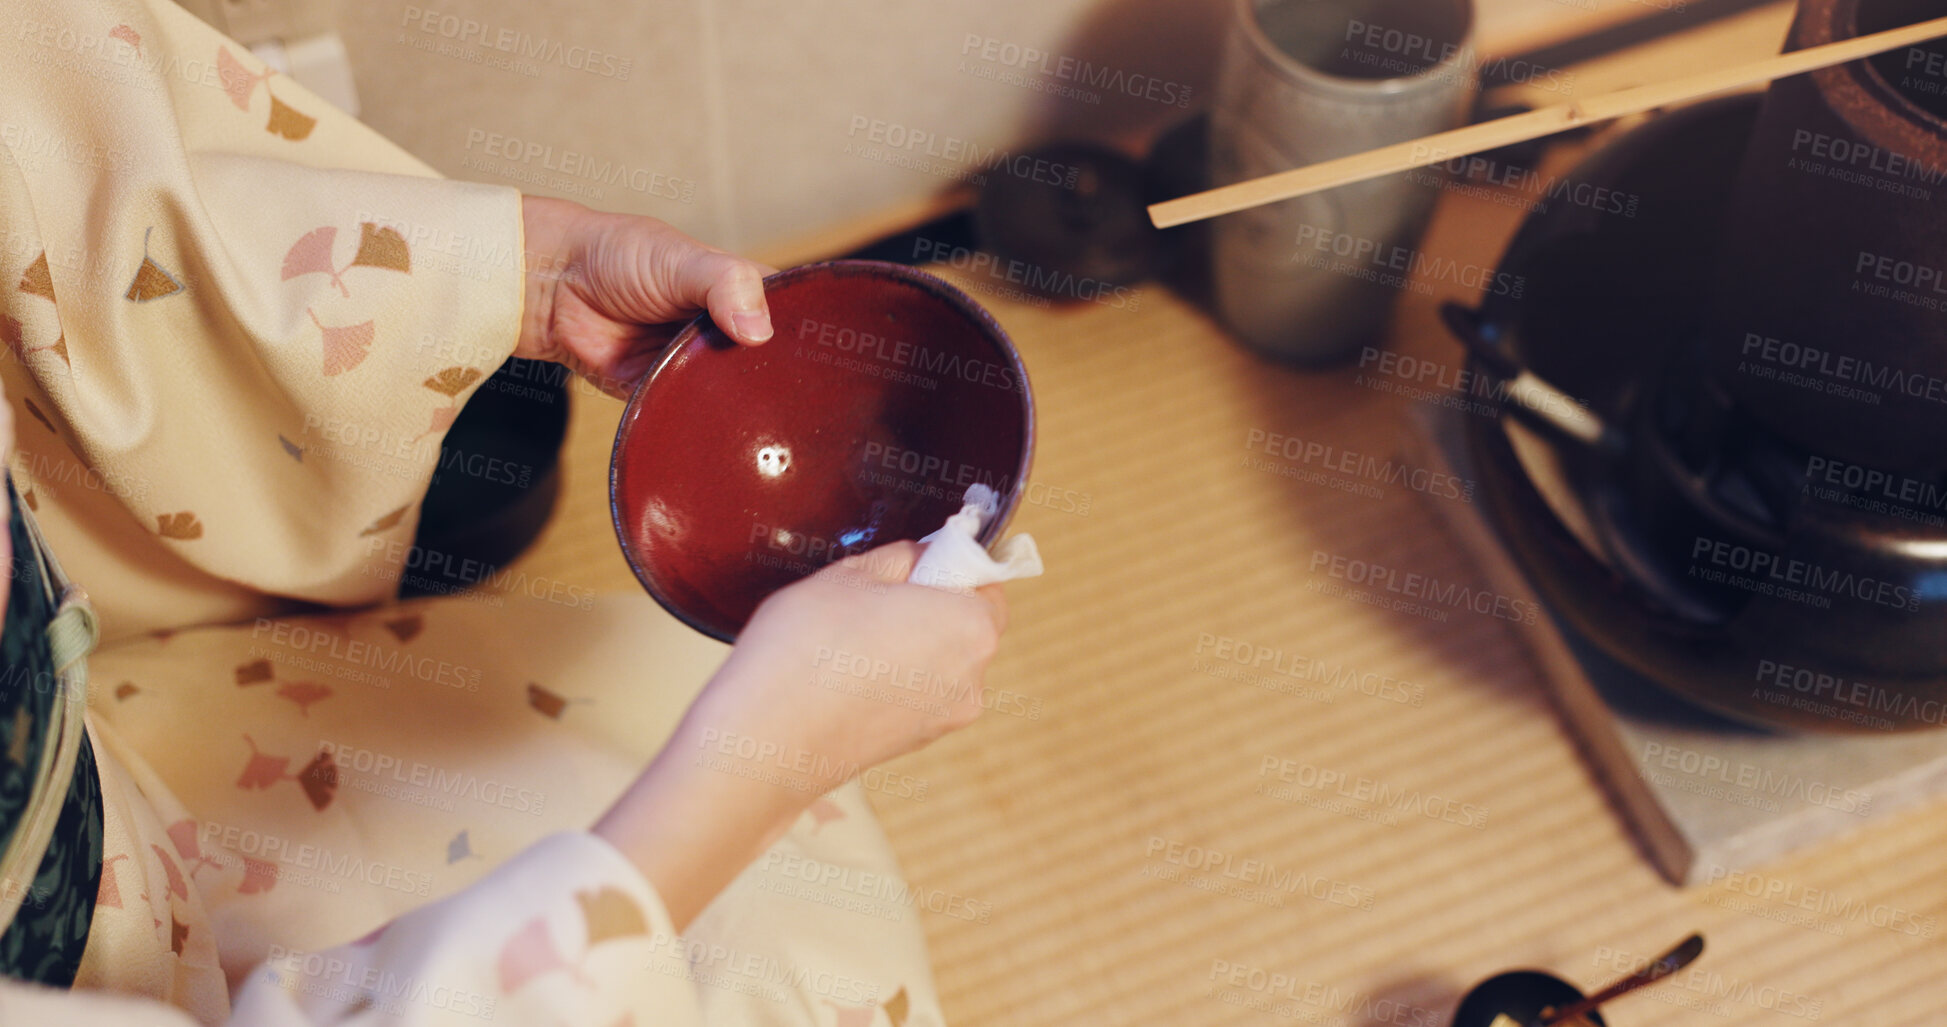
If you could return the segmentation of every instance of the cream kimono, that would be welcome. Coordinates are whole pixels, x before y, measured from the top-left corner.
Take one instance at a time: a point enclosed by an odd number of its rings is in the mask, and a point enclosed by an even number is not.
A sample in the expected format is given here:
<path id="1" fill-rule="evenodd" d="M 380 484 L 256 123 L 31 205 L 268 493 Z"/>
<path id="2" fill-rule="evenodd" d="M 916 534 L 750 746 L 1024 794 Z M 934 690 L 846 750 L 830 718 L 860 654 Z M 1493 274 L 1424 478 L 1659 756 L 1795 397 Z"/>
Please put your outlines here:
<path id="1" fill-rule="evenodd" d="M 519 195 L 511 189 L 447 181 L 165 0 L 8 0 L 0 40 L 0 374 L 17 423 L 12 474 L 69 576 L 90 592 L 102 638 L 88 665 L 87 734 L 99 772 L 105 841 L 90 933 L 72 992 L 0 980 L 0 1023 L 205 1024 L 938 1024 L 913 896 L 856 786 L 827 796 L 678 938 L 653 888 L 616 852 L 584 830 L 652 756 L 724 650 L 672 622 L 641 595 L 502 600 L 465 596 L 389 605 L 444 433 L 460 406 L 513 348 L 521 311 Z"/>

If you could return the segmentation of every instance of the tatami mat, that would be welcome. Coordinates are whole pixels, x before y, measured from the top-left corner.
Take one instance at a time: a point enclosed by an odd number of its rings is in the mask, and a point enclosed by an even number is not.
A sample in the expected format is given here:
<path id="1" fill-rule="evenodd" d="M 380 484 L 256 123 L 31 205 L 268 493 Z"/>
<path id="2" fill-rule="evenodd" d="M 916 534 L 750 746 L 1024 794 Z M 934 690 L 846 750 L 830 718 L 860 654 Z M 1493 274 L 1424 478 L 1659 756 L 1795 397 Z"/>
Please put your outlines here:
<path id="1" fill-rule="evenodd" d="M 1947 809 L 1935 804 L 1746 877 L 1685 893 L 1657 877 L 1566 736 L 1511 625 L 1492 616 L 1448 609 L 1445 622 L 1331 595 L 1332 576 L 1309 569 L 1319 552 L 1482 587 L 1486 583 L 1445 533 L 1429 498 L 1390 484 L 1377 496 L 1253 467 L 1247 443 L 1260 430 L 1390 459 L 1398 450 L 1406 399 L 1360 384 L 1358 367 L 1309 376 L 1274 369 L 1238 350 L 1198 312 L 1159 288 L 1145 288 L 1135 312 L 1087 302 L 1045 311 L 978 292 L 1023 349 L 1038 397 L 1041 435 L 1032 495 L 1014 524 L 1039 539 L 1049 576 L 1009 587 L 1015 622 L 988 684 L 1007 698 L 975 726 L 897 765 L 927 784 L 922 800 L 872 795 L 911 879 L 967 901 L 925 919 L 947 1011 L 957 1025 L 1333 1023 L 1425 1027 L 1442 1023 L 1470 983 L 1505 968 L 1546 967 L 1585 986 L 1601 985 L 1696 929 L 1710 942 L 1695 968 L 1610 1010 L 1615 1025 L 1809 1022 L 1890 1025 L 1947 1022 L 1947 947 L 1937 933 L 1947 902 Z M 545 541 L 523 566 L 606 588 L 635 588 L 615 548 L 602 490 L 616 403 L 581 395 L 569 452 L 567 498 Z M 1492 263 L 1519 214 L 1507 208 L 1449 200 L 1426 251 Z M 1246 680 L 1207 672 L 1219 639 L 1274 650 L 1273 667 L 1319 666 L 1395 693 L 1373 696 L 1264 670 Z M 1396 333 L 1402 350 L 1454 362 L 1432 310 L 1460 287 L 1436 283 L 1432 295 L 1408 294 Z M 1301 475 L 1323 466 L 1258 454 L 1267 465 Z M 953 274 L 975 291 L 999 283 Z"/>

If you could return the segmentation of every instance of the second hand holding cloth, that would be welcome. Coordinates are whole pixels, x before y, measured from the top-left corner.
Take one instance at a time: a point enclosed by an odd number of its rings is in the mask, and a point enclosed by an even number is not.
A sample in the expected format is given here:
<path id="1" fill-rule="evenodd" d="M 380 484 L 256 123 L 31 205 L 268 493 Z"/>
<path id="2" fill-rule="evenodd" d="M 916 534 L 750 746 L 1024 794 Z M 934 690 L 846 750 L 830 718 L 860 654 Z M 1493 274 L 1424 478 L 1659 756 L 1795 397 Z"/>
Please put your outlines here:
<path id="1" fill-rule="evenodd" d="M 999 544 L 991 555 L 976 539 L 979 533 L 998 510 L 998 495 L 987 485 L 977 484 L 968 487 L 961 511 L 949 518 L 943 527 L 919 540 L 927 547 L 909 577 L 909 582 L 965 595 L 982 586 L 1042 575 L 1044 568 L 1033 537 L 1025 534 L 1014 536 Z"/>

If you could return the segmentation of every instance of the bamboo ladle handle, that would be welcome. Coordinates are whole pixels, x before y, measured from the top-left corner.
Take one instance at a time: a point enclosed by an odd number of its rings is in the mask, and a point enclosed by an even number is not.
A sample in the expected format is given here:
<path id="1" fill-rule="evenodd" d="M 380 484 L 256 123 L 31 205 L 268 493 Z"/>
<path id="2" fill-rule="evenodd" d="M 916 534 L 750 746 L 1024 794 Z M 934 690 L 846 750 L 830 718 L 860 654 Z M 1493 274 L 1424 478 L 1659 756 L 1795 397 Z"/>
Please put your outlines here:
<path id="1" fill-rule="evenodd" d="M 1642 85 L 1435 134 L 1154 204 L 1148 208 L 1155 226 L 1168 228 L 1475 154 L 1593 124 L 1822 69 L 1947 36 L 1947 16 L 1903 27 L 1796 51 L 1729 68 L 1714 70 L 1665 82 Z"/>

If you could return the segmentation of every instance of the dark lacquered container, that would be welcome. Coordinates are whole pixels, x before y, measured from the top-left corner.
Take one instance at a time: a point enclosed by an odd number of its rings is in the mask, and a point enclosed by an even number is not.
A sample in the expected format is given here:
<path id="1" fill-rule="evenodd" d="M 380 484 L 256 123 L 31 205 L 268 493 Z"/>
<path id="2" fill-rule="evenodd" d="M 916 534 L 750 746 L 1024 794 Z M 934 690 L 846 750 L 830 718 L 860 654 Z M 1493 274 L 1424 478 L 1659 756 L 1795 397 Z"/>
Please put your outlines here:
<path id="1" fill-rule="evenodd" d="M 1476 354 L 1469 366 L 1488 383 L 1504 382 L 1514 366 L 1545 379 L 1614 429 L 1622 444 L 1611 451 L 1554 438 L 1546 462 L 1516 450 L 1509 422 L 1546 439 L 1548 426 L 1527 410 L 1503 403 L 1504 421 L 1468 418 L 1469 448 L 1481 480 L 1483 509 L 1519 566 L 1563 621 L 1615 659 L 1681 696 L 1746 723 L 1773 728 L 1852 733 L 1931 729 L 1947 725 L 1947 519 L 1917 503 L 1906 509 L 1824 481 L 1818 470 L 1844 458 L 1799 444 L 1816 432 L 1779 433 L 1716 383 L 1708 367 L 1707 327 L 1721 300 L 1712 287 L 1747 142 L 1759 120 L 1761 98 L 1749 95 L 1668 113 L 1599 152 L 1569 177 L 1631 200 L 1634 214 L 1564 202 L 1531 217 L 1503 257 L 1502 271 L 1527 279 L 1522 299 L 1494 298 L 1451 319 Z"/>

